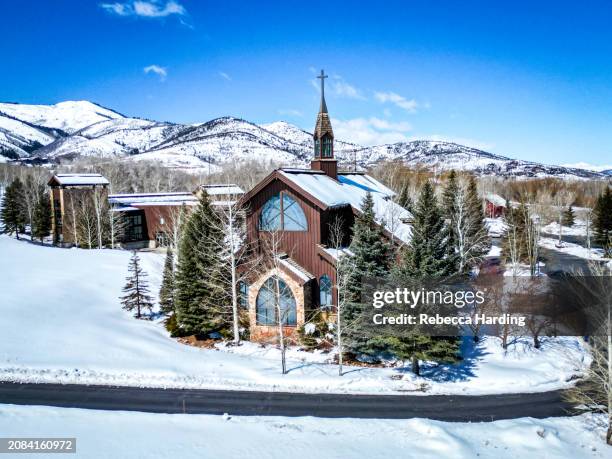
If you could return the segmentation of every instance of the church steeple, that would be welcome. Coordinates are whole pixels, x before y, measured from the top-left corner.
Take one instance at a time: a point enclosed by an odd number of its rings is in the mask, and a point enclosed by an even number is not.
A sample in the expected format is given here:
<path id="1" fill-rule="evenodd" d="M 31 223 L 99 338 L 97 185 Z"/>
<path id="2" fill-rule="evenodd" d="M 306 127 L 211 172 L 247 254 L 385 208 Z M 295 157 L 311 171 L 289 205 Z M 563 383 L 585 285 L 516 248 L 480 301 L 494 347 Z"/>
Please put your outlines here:
<path id="1" fill-rule="evenodd" d="M 311 164 L 311 169 L 316 170 L 322 170 L 328 175 L 335 179 L 337 178 L 337 163 L 334 157 L 334 135 L 325 99 L 324 90 L 324 82 L 327 77 L 322 69 L 320 75 L 316 77 L 321 80 L 321 97 L 319 113 L 318 112 L 314 133 L 314 158 Z"/>

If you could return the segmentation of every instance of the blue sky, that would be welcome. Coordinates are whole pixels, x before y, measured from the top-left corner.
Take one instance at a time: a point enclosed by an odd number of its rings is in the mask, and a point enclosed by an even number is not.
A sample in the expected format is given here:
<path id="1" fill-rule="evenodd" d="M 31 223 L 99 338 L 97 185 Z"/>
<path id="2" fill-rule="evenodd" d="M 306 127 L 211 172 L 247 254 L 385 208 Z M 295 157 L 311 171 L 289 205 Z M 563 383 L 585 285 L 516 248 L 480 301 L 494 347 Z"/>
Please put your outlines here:
<path id="1" fill-rule="evenodd" d="M 260 123 L 283 119 L 311 131 L 319 102 L 313 75 L 323 67 L 329 75 L 326 94 L 337 138 L 367 144 L 426 138 L 455 141 L 509 156 L 551 163 L 612 163 L 612 2 L 598 2 L 388 1 L 380 2 L 302 1 L 298 2 L 161 0 L 139 1 L 16 1 L 0 0 L 2 11 L 0 18 L 0 100 L 27 103 L 54 103 L 64 100 L 92 100 L 128 115 L 178 122 L 196 122 L 230 114 Z"/>

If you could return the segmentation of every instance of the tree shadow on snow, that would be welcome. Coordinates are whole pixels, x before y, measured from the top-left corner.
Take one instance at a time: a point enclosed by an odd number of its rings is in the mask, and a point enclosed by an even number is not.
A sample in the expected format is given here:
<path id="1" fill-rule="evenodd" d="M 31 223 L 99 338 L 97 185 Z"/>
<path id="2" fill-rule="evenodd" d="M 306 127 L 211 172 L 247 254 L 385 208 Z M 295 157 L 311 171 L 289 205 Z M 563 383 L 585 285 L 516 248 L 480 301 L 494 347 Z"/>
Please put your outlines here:
<path id="1" fill-rule="evenodd" d="M 485 350 L 484 342 L 487 338 L 482 338 L 478 343 L 474 342 L 471 336 L 463 336 L 460 348 L 460 354 L 463 359 L 455 363 L 443 363 L 425 362 L 421 364 L 421 376 L 435 382 L 451 382 L 464 381 L 476 376 L 475 371 L 478 361 L 482 360 L 484 356 L 488 354 Z"/>

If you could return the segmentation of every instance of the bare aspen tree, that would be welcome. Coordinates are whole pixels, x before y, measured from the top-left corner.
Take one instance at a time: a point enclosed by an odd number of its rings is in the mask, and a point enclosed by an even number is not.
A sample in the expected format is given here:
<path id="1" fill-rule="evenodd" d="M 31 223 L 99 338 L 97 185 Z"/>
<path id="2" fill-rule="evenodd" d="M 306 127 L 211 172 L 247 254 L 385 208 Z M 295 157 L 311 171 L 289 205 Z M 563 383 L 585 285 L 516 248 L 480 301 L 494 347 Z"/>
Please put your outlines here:
<path id="1" fill-rule="evenodd" d="M 108 206 L 108 201 L 106 192 L 102 188 L 94 187 L 91 195 L 95 217 L 97 248 L 102 250 L 103 246 L 104 218 L 105 213 Z"/>
<path id="2" fill-rule="evenodd" d="M 353 270 L 353 266 L 350 262 L 350 253 L 342 246 L 346 236 L 344 233 L 344 223 L 341 217 L 336 217 L 330 225 L 330 245 L 335 254 L 335 261 L 334 266 L 336 281 L 334 287 L 336 294 L 337 301 L 336 314 L 336 328 L 335 333 L 338 356 L 338 375 L 343 376 L 343 358 L 344 350 L 343 333 L 345 325 L 343 313 L 348 301 L 348 297 L 347 286 L 352 278 Z"/>
<path id="3" fill-rule="evenodd" d="M 558 225 L 558 247 L 562 247 L 562 237 L 563 215 L 565 208 L 574 202 L 575 198 L 575 194 L 568 190 L 561 190 L 553 197 L 553 201 L 556 208 L 557 213 Z"/>

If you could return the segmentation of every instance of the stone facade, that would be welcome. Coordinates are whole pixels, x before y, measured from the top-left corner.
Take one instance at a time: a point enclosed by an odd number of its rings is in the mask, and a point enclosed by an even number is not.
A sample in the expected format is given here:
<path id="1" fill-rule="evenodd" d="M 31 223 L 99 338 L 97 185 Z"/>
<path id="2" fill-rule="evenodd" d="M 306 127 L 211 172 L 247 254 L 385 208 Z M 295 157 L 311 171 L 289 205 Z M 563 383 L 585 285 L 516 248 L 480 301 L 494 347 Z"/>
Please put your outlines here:
<path id="1" fill-rule="evenodd" d="M 285 282 L 291 291 L 296 301 L 296 326 L 284 326 L 284 333 L 289 342 L 297 343 L 297 329 L 304 324 L 305 318 L 305 306 L 310 300 L 308 285 L 297 281 L 281 269 L 276 268 L 272 268 L 265 273 L 249 286 L 248 293 L 248 306 L 250 329 L 250 338 L 252 341 L 265 342 L 276 342 L 278 338 L 278 326 L 262 325 L 257 325 L 256 303 L 258 294 L 263 284 L 271 277 L 276 275 Z"/>

